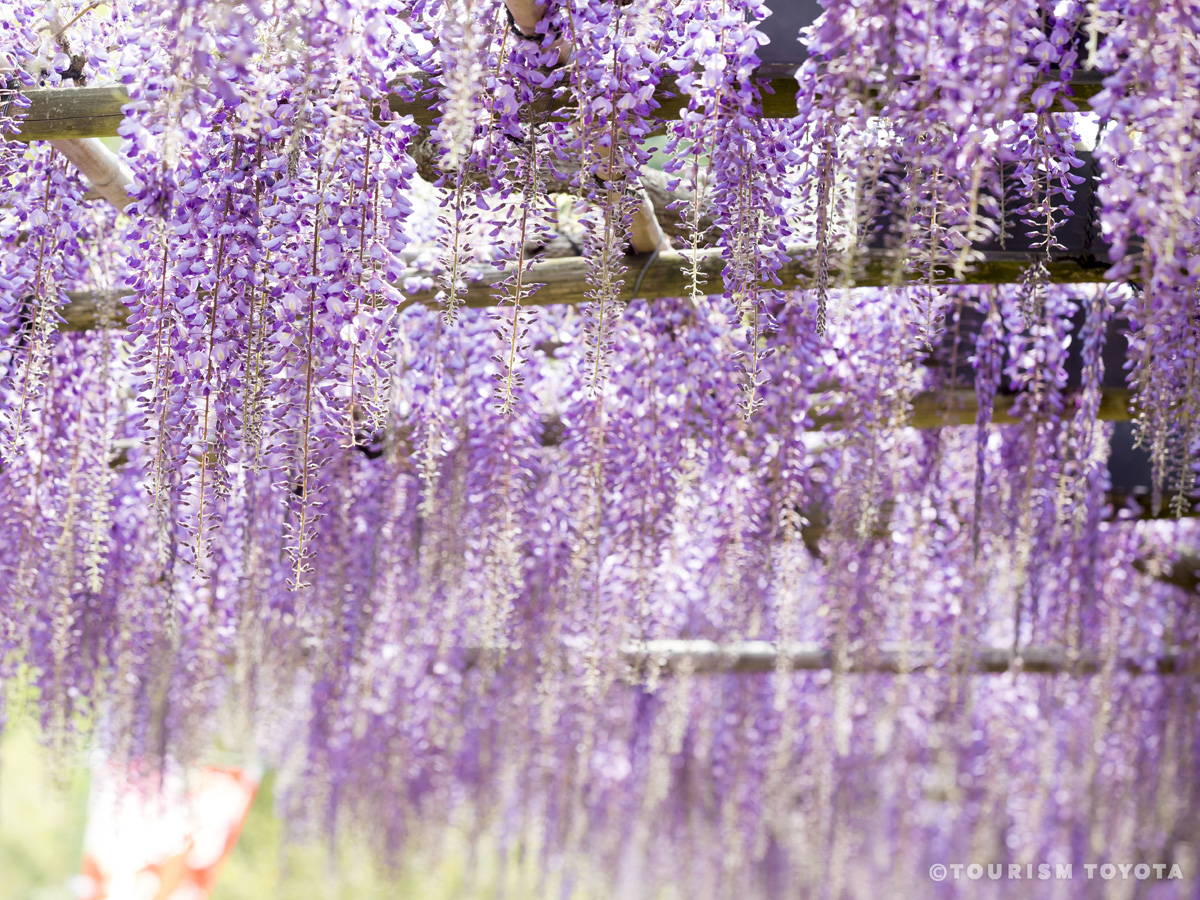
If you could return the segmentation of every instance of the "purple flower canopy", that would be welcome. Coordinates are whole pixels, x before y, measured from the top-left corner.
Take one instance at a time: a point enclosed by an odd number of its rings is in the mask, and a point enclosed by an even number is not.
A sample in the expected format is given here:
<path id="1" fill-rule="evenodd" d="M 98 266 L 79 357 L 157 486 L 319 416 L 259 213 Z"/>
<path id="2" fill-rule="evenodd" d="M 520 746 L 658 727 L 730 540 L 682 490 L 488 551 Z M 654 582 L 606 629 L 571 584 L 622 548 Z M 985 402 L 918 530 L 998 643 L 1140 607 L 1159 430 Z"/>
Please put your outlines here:
<path id="1" fill-rule="evenodd" d="M 283 801 L 297 827 L 362 828 L 387 861 L 446 829 L 539 855 L 548 893 L 596 888 L 606 896 L 788 897 L 967 896 L 987 881 L 929 879 L 935 864 L 1076 865 L 1070 896 L 1109 896 L 1083 863 L 1154 864 L 1144 896 L 1189 897 L 1200 843 L 1198 532 L 1190 518 L 1200 440 L 1200 8 L 1183 2 L 831 2 L 796 47 L 795 110 L 781 117 L 758 68 L 770 10 L 758 0 L 547 0 L 534 33 L 510 23 L 500 0 L 56 3 L 10 0 L 0 12 L 0 132 L 17 137 L 31 91 L 121 83 L 129 93 L 119 146 L 136 180 L 125 212 L 97 203 L 57 142 L 0 142 L 0 676 L 33 692 L 49 739 L 87 741 L 147 769 L 233 746 L 293 775 Z M 1153 471 L 1148 494 L 1135 503 L 1109 458 L 1130 427 Z M 1109 255 L 1090 283 L 1062 283 L 1076 232 Z M 627 252 L 640 227 L 671 239 L 652 258 Z M 96 305 L 89 331 L 59 327 L 85 295 Z M 1044 896 L 1044 885 L 1006 879 L 1003 897 Z M 582 259 L 546 261 L 565 245 Z"/>

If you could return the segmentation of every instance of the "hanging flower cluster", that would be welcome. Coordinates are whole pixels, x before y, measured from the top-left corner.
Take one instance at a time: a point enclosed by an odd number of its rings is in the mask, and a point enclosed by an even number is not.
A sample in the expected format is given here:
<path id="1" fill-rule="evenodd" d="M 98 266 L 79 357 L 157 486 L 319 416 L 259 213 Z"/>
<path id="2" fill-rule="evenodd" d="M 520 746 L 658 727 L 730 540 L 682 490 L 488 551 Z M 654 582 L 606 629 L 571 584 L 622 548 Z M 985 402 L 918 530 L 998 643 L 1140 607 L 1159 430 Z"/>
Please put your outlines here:
<path id="1" fill-rule="evenodd" d="M 186 145 L 152 113 L 129 119 L 124 129 L 131 155 L 144 163 L 147 181 L 137 191 L 137 216 L 128 238 L 142 250 L 133 261 L 136 297 L 130 328 L 152 458 L 148 489 L 161 519 L 157 531 L 163 554 L 203 572 L 235 478 L 241 471 L 269 473 L 287 497 L 293 586 L 306 583 L 311 536 L 322 509 L 316 473 L 335 447 L 361 445 L 379 430 L 386 406 L 389 329 L 400 295 L 391 284 L 401 275 L 408 202 L 403 195 L 414 166 L 404 151 L 413 127 L 403 122 L 385 125 L 389 40 L 372 16 L 318 6 L 310 10 L 292 6 L 282 27 L 244 23 L 233 29 L 222 10 L 194 12 L 174 43 L 160 47 L 145 88 L 134 92 L 135 102 L 170 116 L 184 110 Z M 179 78 L 180 58 L 203 66 L 214 37 L 243 42 L 223 53 L 218 78 L 199 87 Z M 222 67 L 244 56 L 246 61 L 229 74 Z"/>
<path id="2" fill-rule="evenodd" d="M 929 881 L 931 864 L 1075 865 L 1082 896 L 1105 896 L 1106 882 L 1084 883 L 1083 863 L 1160 864 L 1155 896 L 1186 897 L 1200 801 L 1196 576 L 1200 534 L 1187 517 L 1194 487 L 1198 197 L 1193 141 L 1200 79 L 1189 12 L 1125 3 L 832 3 L 805 35 L 794 117 L 768 119 L 759 63 L 772 19 L 759 0 L 590 2 L 297 0 L 238 4 L 140 0 L 124 6 L 23 3 L 0 16 L 0 134 L 17 136 L 30 90 L 121 82 L 131 94 L 119 137 L 136 179 L 124 212 L 97 203 L 58 145 L 0 142 L 0 676 L 33 689 L 48 737 L 64 745 L 85 738 L 147 770 L 206 754 L 216 738 L 280 768 L 282 801 L 298 828 L 360 829 L 388 861 L 449 830 L 540 861 L 542 894 L 788 896 L 967 895 L 968 883 Z M 1108 459 L 1124 332 L 1140 437 L 1172 491 L 1173 522 L 1113 491 Z M 1101 69 L 1098 222 L 1076 200 L 1085 168 L 1072 92 L 1084 65 Z M 1074 229 L 1100 234 L 1123 285 L 1055 283 Z M 967 284 L 980 262 L 1017 272 L 1003 284 Z M 1008 881 L 1005 896 L 1040 896 L 1039 885 Z M 72 331 L 83 303 L 94 305 L 88 330 Z M 649 251 L 633 235 L 673 235 Z"/>
<path id="3" fill-rule="evenodd" d="M 1098 153 L 1105 174 L 1100 186 L 1101 220 L 1117 261 L 1114 273 L 1136 281 L 1139 287 L 1124 310 L 1134 327 L 1130 380 L 1138 388 L 1140 437 L 1151 453 L 1156 472 L 1155 505 L 1165 484 L 1171 491 L 1171 505 L 1177 513 L 1185 509 L 1195 483 L 1197 388 L 1194 357 L 1197 338 L 1197 286 L 1200 282 L 1200 170 L 1195 120 L 1200 103 L 1199 13 L 1187 4 L 1158 10 L 1131 4 L 1101 4 L 1093 33 L 1097 69 L 1109 75 L 1093 105 L 1101 119 L 1103 131 Z"/>

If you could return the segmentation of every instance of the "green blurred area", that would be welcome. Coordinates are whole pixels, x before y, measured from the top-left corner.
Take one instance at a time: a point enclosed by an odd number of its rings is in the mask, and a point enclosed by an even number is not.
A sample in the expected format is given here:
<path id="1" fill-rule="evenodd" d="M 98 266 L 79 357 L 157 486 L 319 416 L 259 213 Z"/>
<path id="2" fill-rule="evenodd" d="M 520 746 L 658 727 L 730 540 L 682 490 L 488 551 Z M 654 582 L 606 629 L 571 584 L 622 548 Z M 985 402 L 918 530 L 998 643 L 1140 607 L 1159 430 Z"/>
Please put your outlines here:
<path id="1" fill-rule="evenodd" d="M 395 900 L 481 900 L 501 896 L 527 898 L 559 894 L 537 874 L 537 854 L 510 855 L 508 865 L 501 867 L 496 852 L 470 852 L 466 838 L 453 834 L 436 842 L 437 855 L 405 861 L 398 874 L 380 874 L 363 844 L 347 837 L 332 851 L 327 842 L 288 840 L 284 823 L 276 813 L 274 777 L 268 773 L 255 799 L 241 836 L 219 878 L 212 900 Z M 71 900 L 71 880 L 79 873 L 86 820 L 89 781 L 82 751 L 54 751 L 42 742 L 35 722 L 22 715 L 9 723 L 0 739 L 0 900 Z"/>
<path id="2" fill-rule="evenodd" d="M 87 804 L 88 780 L 83 765 L 53 764 L 53 752 L 40 742 L 36 725 L 28 716 L 20 716 L 8 723 L 0 743 L 0 900 L 66 900 L 73 897 L 67 882 L 79 872 Z"/>

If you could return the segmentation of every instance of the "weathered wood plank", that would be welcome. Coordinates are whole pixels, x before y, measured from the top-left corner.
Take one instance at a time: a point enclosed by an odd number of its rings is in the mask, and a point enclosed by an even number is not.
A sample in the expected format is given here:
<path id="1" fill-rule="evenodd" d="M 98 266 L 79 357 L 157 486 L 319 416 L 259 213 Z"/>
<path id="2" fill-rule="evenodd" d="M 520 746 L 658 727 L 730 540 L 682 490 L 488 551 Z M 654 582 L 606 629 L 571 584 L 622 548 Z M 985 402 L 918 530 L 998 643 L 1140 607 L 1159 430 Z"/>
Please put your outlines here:
<path id="1" fill-rule="evenodd" d="M 629 256 L 620 299 L 627 301 L 634 299 L 633 287 L 641 275 L 641 284 L 636 296 L 647 299 L 686 296 L 690 294 L 690 276 L 683 270 L 693 263 L 689 252 L 666 252 L 655 257 Z M 525 302 L 531 305 L 577 304 L 583 302 L 586 285 L 586 262 L 581 258 L 564 258 L 534 263 L 525 283 L 542 285 Z M 862 250 L 852 259 L 841 257 L 831 261 L 833 286 L 855 287 L 904 285 L 908 277 L 902 268 L 904 255 L 895 251 L 868 248 Z M 997 251 L 986 253 L 966 271 L 959 284 L 1015 284 L 1037 256 L 1032 252 Z M 1086 284 L 1103 282 L 1104 267 L 1079 257 L 1058 256 L 1048 266 L 1052 283 Z M 815 252 L 806 248 L 790 248 L 789 260 L 778 273 L 784 288 L 812 287 L 815 268 Z M 496 306 L 496 287 L 510 275 L 508 269 L 480 271 L 465 293 L 464 302 L 469 307 Z M 707 293 L 719 293 L 725 289 L 720 275 L 725 264 L 718 249 L 699 251 L 697 262 Z M 410 292 L 410 302 L 434 303 L 434 291 L 427 289 Z M 953 274 L 949 266 L 936 268 L 937 278 L 949 281 Z"/>
<path id="2" fill-rule="evenodd" d="M 25 92 L 31 104 L 16 139 L 24 141 L 116 136 L 123 117 L 122 106 L 129 102 L 128 90 L 120 84 L 98 87 L 47 89 L 36 89 Z"/>
<path id="3" fill-rule="evenodd" d="M 641 284 L 636 297 L 649 300 L 690 295 L 690 279 L 683 269 L 692 263 L 692 253 L 671 251 L 654 256 L 628 256 L 621 299 L 627 302 L 635 299 L 633 288 L 641 273 Z M 587 263 L 581 256 L 532 263 L 525 280 L 529 285 L 540 285 L 524 303 L 531 306 L 572 305 L 585 302 Z M 902 255 L 889 250 L 863 249 L 852 261 L 842 257 L 833 261 L 835 285 L 847 287 L 903 285 Z M 1011 251 L 988 252 L 966 272 L 961 284 L 1015 284 L 1035 257 L 1034 253 Z M 107 295 L 103 292 L 71 292 L 71 302 L 63 310 L 62 330 L 77 331 L 96 327 L 99 305 Z M 496 307 L 498 286 L 510 276 L 511 269 L 476 270 L 462 300 L 468 308 Z M 1103 270 L 1090 261 L 1071 257 L 1054 258 L 1049 267 L 1052 281 L 1059 283 L 1095 283 L 1103 281 Z M 811 287 L 814 253 L 808 248 L 791 248 L 790 258 L 779 274 L 785 289 Z M 720 275 L 724 265 L 719 249 L 701 250 L 697 257 L 706 292 L 718 293 L 725 289 Z M 411 270 L 401 283 L 418 282 L 416 288 L 406 291 L 408 303 L 436 303 L 436 291 L 429 286 L 430 276 Z M 123 323 L 128 311 L 121 304 L 116 315 L 117 324 Z M 949 269 L 938 269 L 939 277 L 950 278 Z M 117 292 L 115 298 L 118 302 L 128 293 Z"/>
<path id="4" fill-rule="evenodd" d="M 772 673 L 779 670 L 795 672 L 833 670 L 835 661 L 833 651 L 813 643 L 800 643 L 782 649 L 767 641 L 744 641 L 721 644 L 706 640 L 650 640 L 622 646 L 621 658 L 636 681 L 653 672 L 664 675 Z M 1102 672 L 1109 661 L 1095 652 L 1069 653 L 1066 648 L 1054 646 L 1030 646 L 1015 653 L 1009 648 L 982 646 L 957 657 L 922 646 L 887 646 L 844 660 L 839 668 L 849 674 L 955 673 L 960 671 L 978 674 L 999 674 L 1008 673 L 1092 675 Z M 1117 656 L 1110 662 L 1116 670 L 1134 675 L 1179 675 L 1196 673 L 1196 655 L 1170 651 L 1157 654 Z M 468 664 L 476 663 L 487 651 L 477 650 Z"/>
<path id="5" fill-rule="evenodd" d="M 120 84 L 99 87 L 31 89 L 25 93 L 30 102 L 26 118 L 16 138 L 23 141 L 74 138 L 115 136 L 123 117 L 122 106 L 129 101 L 128 90 Z M 762 113 L 764 118 L 788 118 L 797 115 L 795 65 L 774 63 L 759 67 L 754 76 L 762 88 Z M 389 109 L 398 116 L 411 115 L 418 126 L 431 127 L 440 115 L 434 102 L 434 85 L 430 75 L 413 76 L 412 90 L 404 94 L 399 92 L 389 95 Z M 656 115 L 665 120 L 676 118 L 686 106 L 686 100 L 677 93 L 675 78 L 666 78 L 655 93 Z M 1098 73 L 1080 72 L 1072 82 L 1075 99 L 1086 107 L 1086 100 L 1101 89 Z M 572 100 L 567 93 L 556 96 L 544 96 L 537 108 L 543 111 L 560 111 L 568 108 Z"/>
<path id="6" fill-rule="evenodd" d="M 101 323 L 107 320 L 115 327 L 124 327 L 130 311 L 125 302 L 132 292 L 125 290 L 116 291 L 68 291 L 69 302 L 58 311 L 62 319 L 59 324 L 59 331 L 74 332 L 93 330 L 101 327 Z"/>
<path id="7" fill-rule="evenodd" d="M 910 416 L 905 424 L 918 429 L 928 429 L 949 426 L 975 425 L 978 407 L 974 390 L 958 388 L 952 390 L 924 392 L 917 395 L 913 401 Z M 1105 387 L 1102 392 L 1097 418 L 1104 421 L 1129 421 L 1131 417 L 1131 392 L 1125 388 Z M 993 424 L 1016 424 L 1022 420 L 1013 412 L 1018 396 L 1009 394 L 999 394 L 994 399 L 992 420 Z"/>

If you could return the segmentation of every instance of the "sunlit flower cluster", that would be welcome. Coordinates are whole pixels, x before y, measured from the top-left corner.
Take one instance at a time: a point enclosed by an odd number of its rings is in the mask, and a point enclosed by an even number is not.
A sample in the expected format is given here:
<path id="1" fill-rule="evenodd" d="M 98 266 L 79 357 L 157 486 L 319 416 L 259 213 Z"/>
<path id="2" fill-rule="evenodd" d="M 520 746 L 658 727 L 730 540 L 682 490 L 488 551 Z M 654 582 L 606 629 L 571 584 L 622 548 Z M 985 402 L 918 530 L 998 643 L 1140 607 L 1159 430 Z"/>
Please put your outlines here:
<path id="1" fill-rule="evenodd" d="M 1200 718 L 1193 684 L 1200 636 L 1192 498 L 1200 439 L 1199 21 L 1187 3 L 833 1 L 797 42 L 796 115 L 767 118 L 757 69 L 770 9 L 760 0 L 548 0 L 536 34 L 521 32 L 498 0 L 16 2 L 0 14 L 0 134 L 17 135 L 28 91 L 85 83 L 128 86 L 120 149 L 136 176 L 125 212 L 94 201 L 82 177 L 47 143 L 0 142 L 0 678 L 34 687 L 48 740 L 92 742 L 147 769 L 233 745 L 281 770 L 282 801 L 298 826 L 362 831 L 390 862 L 449 828 L 542 858 L 548 893 L 594 886 L 603 896 L 804 897 L 931 896 L 931 862 L 1192 861 L 1200 844 Z M 1114 490 L 1107 457 L 1121 385 L 1133 391 L 1137 432 L 1155 468 L 1143 503 Z M 1081 71 L 1102 73 L 1095 210 L 1074 202 L 1090 176 L 1073 95 Z M 1113 284 L 1056 283 L 1071 217 L 1089 233 Z M 546 247 L 568 243 L 580 258 L 574 302 L 543 305 Z M 675 246 L 630 253 L 650 174 L 666 176 L 658 215 Z M 963 284 L 984 251 L 1022 263 L 1012 284 Z M 86 298 L 97 307 L 90 331 L 60 328 L 64 312 Z M 667 260 L 680 297 L 653 289 Z M 498 270 L 486 308 L 466 302 Z M 1043 896 L 1014 882 L 1004 896 Z M 70 25 L 71 53 L 52 35 Z"/>

